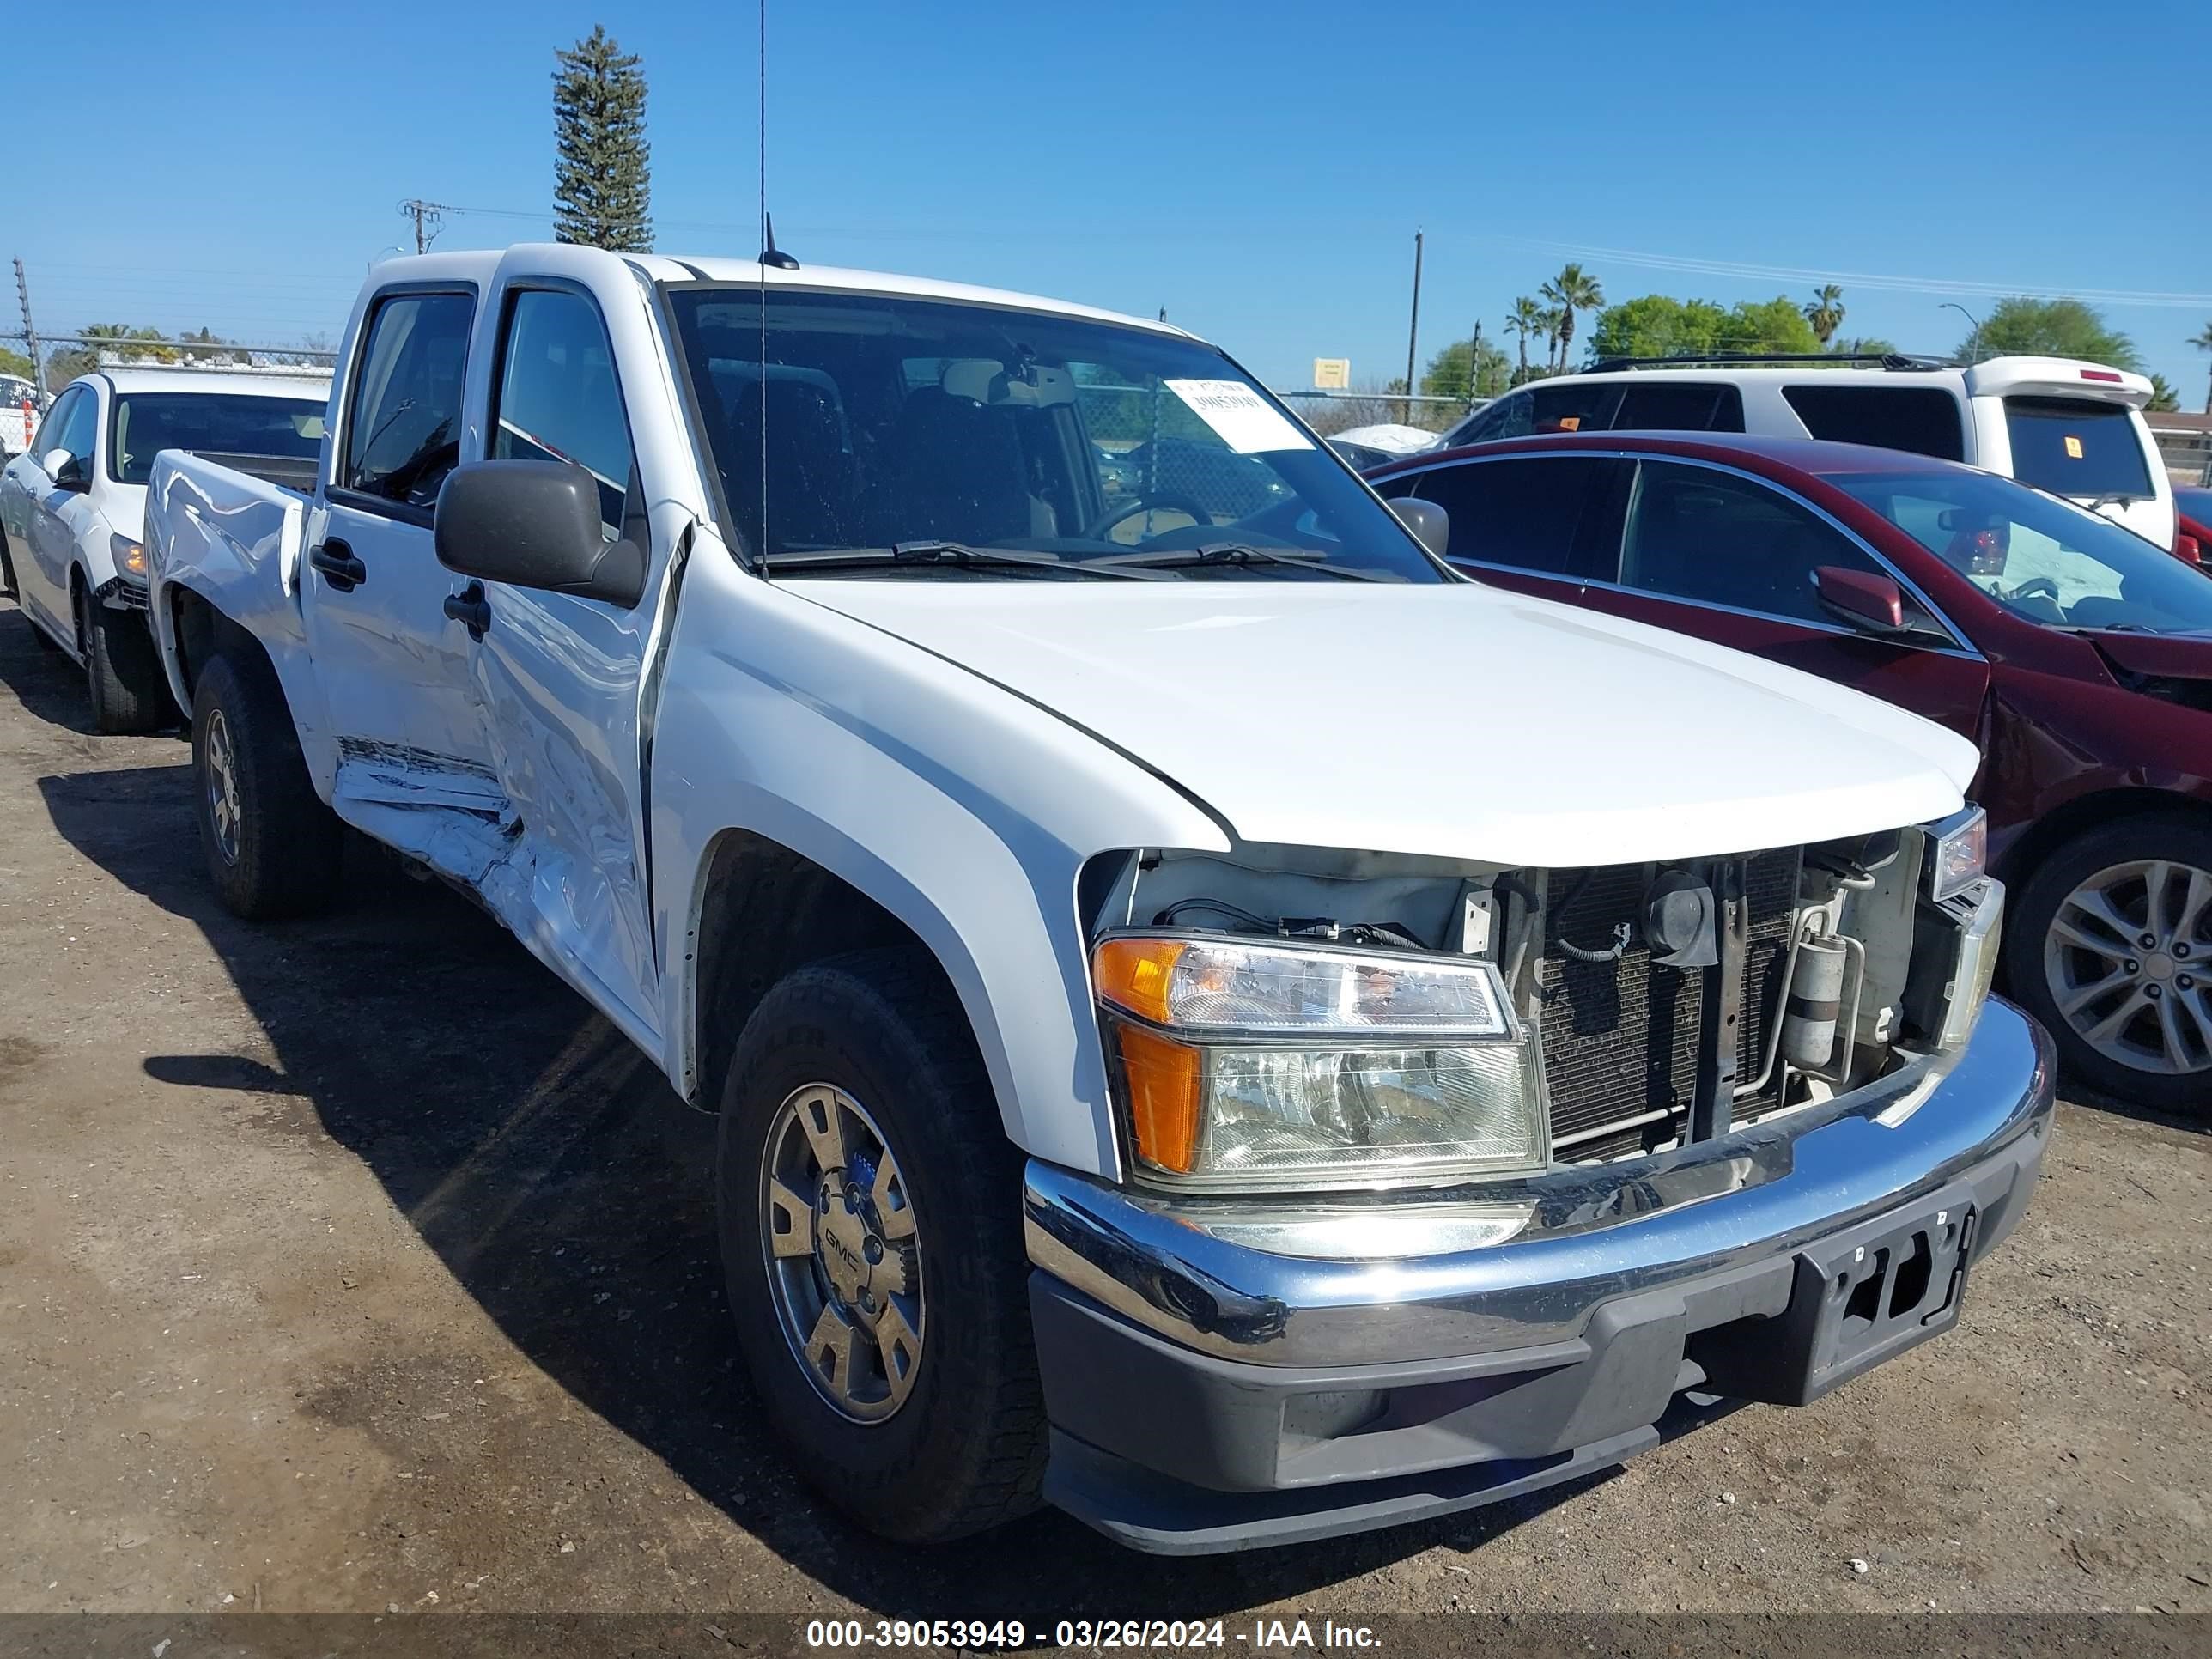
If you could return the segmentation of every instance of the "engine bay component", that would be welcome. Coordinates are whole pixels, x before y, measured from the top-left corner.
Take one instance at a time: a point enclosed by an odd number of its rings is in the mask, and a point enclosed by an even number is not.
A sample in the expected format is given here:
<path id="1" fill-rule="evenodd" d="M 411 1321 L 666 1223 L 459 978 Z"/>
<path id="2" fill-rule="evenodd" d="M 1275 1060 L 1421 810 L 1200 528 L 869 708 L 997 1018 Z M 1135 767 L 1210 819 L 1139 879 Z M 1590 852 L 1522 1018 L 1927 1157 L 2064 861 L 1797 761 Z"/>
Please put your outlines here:
<path id="1" fill-rule="evenodd" d="M 1800 940 L 1788 988 L 1782 1031 L 1782 1055 L 1789 1064 L 1808 1071 L 1827 1068 L 1832 1055 L 1849 955 L 1844 943 L 1832 938 L 1808 938 Z"/>
<path id="2" fill-rule="evenodd" d="M 1642 915 L 1643 931 L 1654 963 L 1679 969 L 1710 967 L 1718 962 L 1716 900 L 1711 885 L 1686 869 L 1673 868 L 1660 871 L 1645 894 Z"/>

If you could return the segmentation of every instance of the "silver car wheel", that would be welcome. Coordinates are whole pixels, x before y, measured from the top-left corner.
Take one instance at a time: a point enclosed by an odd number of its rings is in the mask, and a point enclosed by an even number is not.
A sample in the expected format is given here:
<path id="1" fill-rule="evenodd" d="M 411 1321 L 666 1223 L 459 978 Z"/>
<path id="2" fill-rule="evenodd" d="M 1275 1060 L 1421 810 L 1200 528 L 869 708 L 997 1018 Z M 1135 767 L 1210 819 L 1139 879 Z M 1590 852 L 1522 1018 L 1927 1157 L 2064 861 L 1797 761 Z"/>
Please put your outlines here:
<path id="1" fill-rule="evenodd" d="M 2109 1060 L 2139 1072 L 2179 1076 L 2212 1069 L 2212 872 L 2178 860 L 2145 860 L 2112 865 L 2086 878 L 2059 906 L 2043 947 L 2046 982 L 2058 1013 L 2081 1039 Z"/>
<path id="2" fill-rule="evenodd" d="M 224 715 L 219 708 L 210 712 L 204 738 L 206 769 L 205 784 L 216 848 L 226 864 L 236 864 L 239 854 L 240 808 L 236 758 Z"/>
<path id="3" fill-rule="evenodd" d="M 926 1328 L 919 1228 L 896 1157 L 878 1127 L 860 1103 L 834 1085 L 816 1083 L 793 1091 L 778 1109 L 763 1146 L 760 1211 L 763 1259 L 778 1320 L 794 1359 L 824 1402 L 849 1419 L 869 1424 L 888 1419 L 906 1402 L 918 1373 Z"/>

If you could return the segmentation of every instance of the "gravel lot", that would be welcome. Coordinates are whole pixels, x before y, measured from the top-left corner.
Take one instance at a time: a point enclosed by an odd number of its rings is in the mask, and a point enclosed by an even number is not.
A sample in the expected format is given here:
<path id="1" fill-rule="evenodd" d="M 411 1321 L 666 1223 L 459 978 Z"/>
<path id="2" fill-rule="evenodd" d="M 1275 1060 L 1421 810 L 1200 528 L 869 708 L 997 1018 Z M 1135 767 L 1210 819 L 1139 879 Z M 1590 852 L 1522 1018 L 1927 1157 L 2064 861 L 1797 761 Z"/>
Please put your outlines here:
<path id="1" fill-rule="evenodd" d="M 714 1265 L 706 1178 L 711 1133 L 609 1026 L 464 902 L 361 854 L 350 904 L 331 920 L 258 930 L 217 912 L 201 877 L 181 742 L 88 736 L 81 681 L 0 602 L 0 1611 L 778 1612 L 1055 1617 L 1507 1610 L 2212 1610 L 2212 1161 L 2205 1133 L 2109 1104 L 2064 1104 L 2045 1182 L 2014 1238 L 1976 1274 L 1960 1328 L 1804 1412 L 1747 1407 L 1609 1476 L 1446 1523 L 1249 1557 L 1168 1563 L 1126 1555 L 1056 1515 L 935 1553 L 881 1547 L 811 1504 L 759 1428 L 733 1358 Z"/>

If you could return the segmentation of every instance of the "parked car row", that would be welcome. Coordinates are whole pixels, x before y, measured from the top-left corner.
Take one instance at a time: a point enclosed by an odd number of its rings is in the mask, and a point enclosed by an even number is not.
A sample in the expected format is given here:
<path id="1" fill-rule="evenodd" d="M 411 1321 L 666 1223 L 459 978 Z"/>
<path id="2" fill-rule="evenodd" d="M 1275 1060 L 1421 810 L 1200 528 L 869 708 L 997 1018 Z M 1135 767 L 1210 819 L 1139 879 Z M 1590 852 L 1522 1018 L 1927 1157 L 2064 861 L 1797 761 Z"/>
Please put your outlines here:
<path id="1" fill-rule="evenodd" d="M 191 717 L 195 811 L 213 889 L 241 915 L 301 914 L 332 898 L 349 830 L 465 889 L 720 1121 L 716 1175 L 727 1294 L 761 1401 L 817 1492 L 888 1536 L 948 1538 L 1051 1502 L 1139 1549 L 1196 1553 L 1321 1536 L 1463 1510 L 1579 1476 L 1644 1449 L 1681 1393 L 1802 1405 L 1956 1323 L 1964 1281 L 2022 1215 L 2051 1133 L 2049 1039 L 1990 989 L 2005 898 L 1966 787 L 1981 763 L 1972 735 L 1751 653 L 1468 577 L 1443 556 L 1511 518 L 1409 489 L 1393 511 L 1230 358 L 1176 328 L 1030 297 L 873 274 L 544 247 L 399 259 L 372 271 L 353 313 L 311 465 L 234 461 L 267 443 L 166 441 L 145 481 L 146 607 L 162 681 Z M 121 383 L 76 393 L 38 477 L 16 470 L 10 532 L 81 468 L 87 497 L 149 451 L 112 432 Z M 1592 556 L 1639 461 L 1615 453 L 1608 477 L 1547 533 Z M 34 627 L 70 649 L 72 621 L 60 528 L 43 532 Z M 1687 489 L 1651 556 L 1686 565 L 1722 503 Z M 1837 591 L 1877 610 L 1882 571 L 1852 568 Z M 1924 594 L 1961 629 L 1965 595 Z"/>
<path id="2" fill-rule="evenodd" d="M 1450 514 L 1449 557 L 1486 582 L 1711 641 L 1883 696 L 1974 740 L 1984 758 L 1969 792 L 1990 813 L 1990 862 L 2016 895 L 2004 954 L 2010 991 L 2055 1032 L 2068 1066 L 2103 1090 L 2169 1109 L 2203 1110 L 2212 1095 L 2212 579 L 2119 524 L 2056 495 L 1948 460 L 1853 443 L 1612 431 L 1492 441 L 1382 467 L 1370 476 L 1385 498 L 1433 501 Z"/>
<path id="3" fill-rule="evenodd" d="M 217 456 L 264 477 L 311 487 L 320 449 L 329 383 L 321 376 L 212 368 L 105 368 L 72 380 L 38 422 L 34 443 L 0 470 L 0 576 L 41 644 L 68 656 L 84 671 L 95 726 L 108 734 L 150 731 L 177 718 L 146 624 L 148 570 L 143 542 L 146 488 L 157 453 L 175 448 Z"/>

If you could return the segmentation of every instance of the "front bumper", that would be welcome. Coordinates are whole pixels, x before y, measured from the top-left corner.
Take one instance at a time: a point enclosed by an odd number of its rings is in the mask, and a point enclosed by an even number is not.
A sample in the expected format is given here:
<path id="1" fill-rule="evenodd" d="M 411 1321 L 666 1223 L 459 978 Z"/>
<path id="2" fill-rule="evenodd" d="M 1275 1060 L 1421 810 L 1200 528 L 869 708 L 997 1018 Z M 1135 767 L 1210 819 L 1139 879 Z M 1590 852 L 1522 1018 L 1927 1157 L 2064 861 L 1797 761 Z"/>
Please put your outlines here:
<path id="1" fill-rule="evenodd" d="M 1681 1403 L 1733 1399 L 1802 1404 L 1956 1322 L 1966 1270 L 2016 1224 L 2049 1141 L 2054 1066 L 2048 1039 L 2023 1013 L 1993 998 L 1961 1051 L 1916 1062 L 1839 1100 L 1755 1124 L 1723 1139 L 1626 1164 L 1560 1169 L 1525 1182 L 1469 1188 L 1464 1197 L 1524 1205 L 1528 1220 L 1509 1241 L 1457 1253 L 1339 1261 L 1271 1254 L 1206 1230 L 1235 1220 L 1236 1200 L 1165 1200 L 1031 1163 L 1024 1186 L 1033 1319 L 1053 1437 L 1046 1496 L 1109 1535 L 1147 1551 L 1204 1553 L 1362 1530 L 1492 1502 L 1606 1467 L 1655 1443 Z M 1365 1214 L 1406 1204 L 1437 1215 L 1437 1194 L 1369 1197 Z"/>

